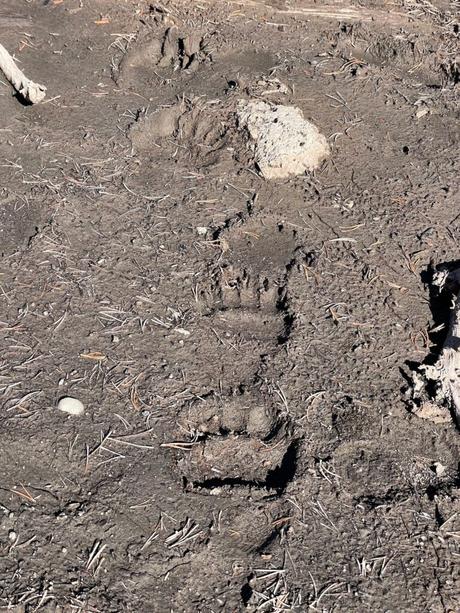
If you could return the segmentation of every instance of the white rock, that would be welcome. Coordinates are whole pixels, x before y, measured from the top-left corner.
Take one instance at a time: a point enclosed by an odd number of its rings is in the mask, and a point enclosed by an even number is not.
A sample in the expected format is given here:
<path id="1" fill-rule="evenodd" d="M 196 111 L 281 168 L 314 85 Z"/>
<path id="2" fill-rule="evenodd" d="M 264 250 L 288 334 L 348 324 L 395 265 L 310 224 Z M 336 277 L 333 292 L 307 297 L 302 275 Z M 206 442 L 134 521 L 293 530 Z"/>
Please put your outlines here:
<path id="1" fill-rule="evenodd" d="M 59 410 L 72 415 L 80 415 L 84 414 L 85 410 L 83 403 L 79 400 L 75 398 L 71 397 L 64 397 L 59 401 L 57 406 L 58 410 Z"/>
<path id="2" fill-rule="evenodd" d="M 436 461 L 436 462 L 433 463 L 433 467 L 435 472 L 438 477 L 442 476 L 446 473 L 447 467 L 445 466 L 441 463 Z"/>
<path id="3" fill-rule="evenodd" d="M 420 108 L 416 113 L 416 118 L 419 119 L 423 117 L 429 113 L 430 112 L 428 108 Z"/>
<path id="4" fill-rule="evenodd" d="M 189 336 L 191 333 L 190 331 L 180 327 L 173 328 L 176 332 L 185 336 Z"/>
<path id="5" fill-rule="evenodd" d="M 303 174 L 307 171 L 314 171 L 330 154 L 330 149 L 326 138 L 318 130 L 315 125 L 304 119 L 302 112 L 298 107 L 271 104 L 261 101 L 252 101 L 240 100 L 237 109 L 237 118 L 241 127 L 246 128 L 252 141 L 252 145 L 255 153 L 255 160 L 262 175 L 268 179 L 284 178 L 290 176 Z"/>

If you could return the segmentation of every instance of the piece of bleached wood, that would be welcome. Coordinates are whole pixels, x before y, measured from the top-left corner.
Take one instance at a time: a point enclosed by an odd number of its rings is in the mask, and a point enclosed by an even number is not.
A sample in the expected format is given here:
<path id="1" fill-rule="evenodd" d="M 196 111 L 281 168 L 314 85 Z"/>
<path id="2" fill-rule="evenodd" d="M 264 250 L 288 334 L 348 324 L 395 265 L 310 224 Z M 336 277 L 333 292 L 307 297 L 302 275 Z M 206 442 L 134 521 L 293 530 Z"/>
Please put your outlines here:
<path id="1" fill-rule="evenodd" d="M 405 12 L 398 10 L 398 4 L 392 0 L 386 0 L 384 9 L 372 8 L 366 8 L 359 5 L 355 6 L 348 0 L 330 0 L 326 2 L 317 2 L 317 0 L 293 0 L 283 7 L 278 6 L 286 3 L 276 3 L 270 0 L 225 0 L 225 3 L 238 5 L 243 12 L 245 7 L 281 16 L 292 16 L 307 19 L 313 18 L 344 21 L 383 23 L 399 27 L 410 25 L 415 28 L 418 24 Z M 202 0 L 202 3 L 214 4 L 223 3 L 222 0 Z"/>
<path id="2" fill-rule="evenodd" d="M 0 68 L 14 88 L 26 101 L 32 104 L 38 103 L 44 99 L 46 94 L 46 87 L 36 83 L 26 77 L 22 71 L 18 68 L 12 57 L 2 44 L 0 44 Z"/>
<path id="3" fill-rule="evenodd" d="M 452 308 L 448 331 L 440 356 L 434 365 L 423 367 L 426 380 L 437 381 L 436 400 L 448 405 L 458 426 L 460 426 L 460 268 L 450 272 L 444 271 L 435 275 L 434 284 L 438 286 L 440 290 L 447 286 L 453 293 Z"/>

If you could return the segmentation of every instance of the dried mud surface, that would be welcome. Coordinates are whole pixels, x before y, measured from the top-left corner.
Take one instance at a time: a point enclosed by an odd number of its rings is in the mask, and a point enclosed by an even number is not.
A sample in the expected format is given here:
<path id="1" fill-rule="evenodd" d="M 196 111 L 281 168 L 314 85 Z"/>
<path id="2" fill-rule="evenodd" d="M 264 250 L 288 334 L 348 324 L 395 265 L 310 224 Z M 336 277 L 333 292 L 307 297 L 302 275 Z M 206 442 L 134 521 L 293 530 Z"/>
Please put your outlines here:
<path id="1" fill-rule="evenodd" d="M 453 422 L 436 423 L 410 413 L 407 400 L 411 366 L 434 358 L 441 345 L 447 307 L 429 292 L 432 267 L 459 259 L 458 2 L 417 0 L 314 3 L 155 2 L 94 0 L 4 0 L 0 9 L 0 36 L 27 74 L 49 88 L 46 103 L 24 107 L 4 82 L 0 82 L 0 410 L 0 612 L 201 612 L 278 611 L 452 613 L 460 610 L 460 436 Z M 332 156 L 313 174 L 272 182 L 260 177 L 234 112 L 241 98 L 298 106 L 328 139 Z M 86 405 L 85 415 L 73 418 L 55 409 L 62 396 L 75 396 Z"/>

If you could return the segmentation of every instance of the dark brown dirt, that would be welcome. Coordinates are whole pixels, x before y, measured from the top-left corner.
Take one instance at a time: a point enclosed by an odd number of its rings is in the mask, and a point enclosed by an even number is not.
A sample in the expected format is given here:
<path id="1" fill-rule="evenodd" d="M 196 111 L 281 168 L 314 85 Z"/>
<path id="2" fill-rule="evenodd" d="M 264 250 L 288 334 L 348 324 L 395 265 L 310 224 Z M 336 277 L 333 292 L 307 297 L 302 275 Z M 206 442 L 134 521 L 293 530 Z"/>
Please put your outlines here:
<path id="1" fill-rule="evenodd" d="M 0 407 L 0 610 L 87 612 L 281 612 L 460 612 L 460 437 L 454 423 L 436 423 L 412 415 L 407 401 L 411 366 L 435 357 L 447 308 L 429 292 L 432 267 L 459 259 L 458 3 L 438 0 L 362 1 L 351 9 L 347 3 L 165 2 L 90 0 L 3 0 L 0 10 L 1 42 L 13 52 L 26 73 L 49 88 L 46 103 L 27 108 L 1 83 L 0 175 Z M 252 97 L 300 107 L 329 139 L 333 155 L 316 174 L 268 183 L 259 176 L 233 113 L 239 99 Z M 83 417 L 71 417 L 57 411 L 57 400 L 70 394 L 87 406 Z"/>

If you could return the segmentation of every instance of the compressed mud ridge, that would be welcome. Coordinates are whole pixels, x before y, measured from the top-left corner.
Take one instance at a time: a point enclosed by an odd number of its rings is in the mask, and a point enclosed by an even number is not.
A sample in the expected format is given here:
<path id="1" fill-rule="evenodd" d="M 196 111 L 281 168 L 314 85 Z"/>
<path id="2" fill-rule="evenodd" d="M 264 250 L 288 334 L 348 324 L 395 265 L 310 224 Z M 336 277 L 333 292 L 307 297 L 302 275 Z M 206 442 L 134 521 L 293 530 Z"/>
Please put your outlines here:
<path id="1" fill-rule="evenodd" d="M 447 409 L 437 405 L 433 387 L 419 376 L 440 357 L 451 307 L 451 293 L 434 291 L 435 271 L 457 269 L 459 232 L 458 3 L 447 0 L 377 0 L 350 5 L 345 2 L 204 1 L 200 3 L 102 0 L 4 1 L 0 11 L 1 40 L 28 76 L 48 87 L 45 103 L 25 107 L 1 81 L 0 172 L 0 611 L 118 613 L 352 612 L 452 613 L 460 610 L 459 433 Z M 297 119 L 322 134 L 318 158 L 284 177 L 284 157 L 273 175 L 264 171 L 254 131 L 241 119 L 241 108 L 260 109 L 275 122 L 279 109 L 295 109 Z M 72 415 L 57 408 L 65 397 L 81 410 Z M 299 161 L 304 141 L 289 133 Z M 272 128 L 267 142 L 272 152 L 279 131 Z"/>

